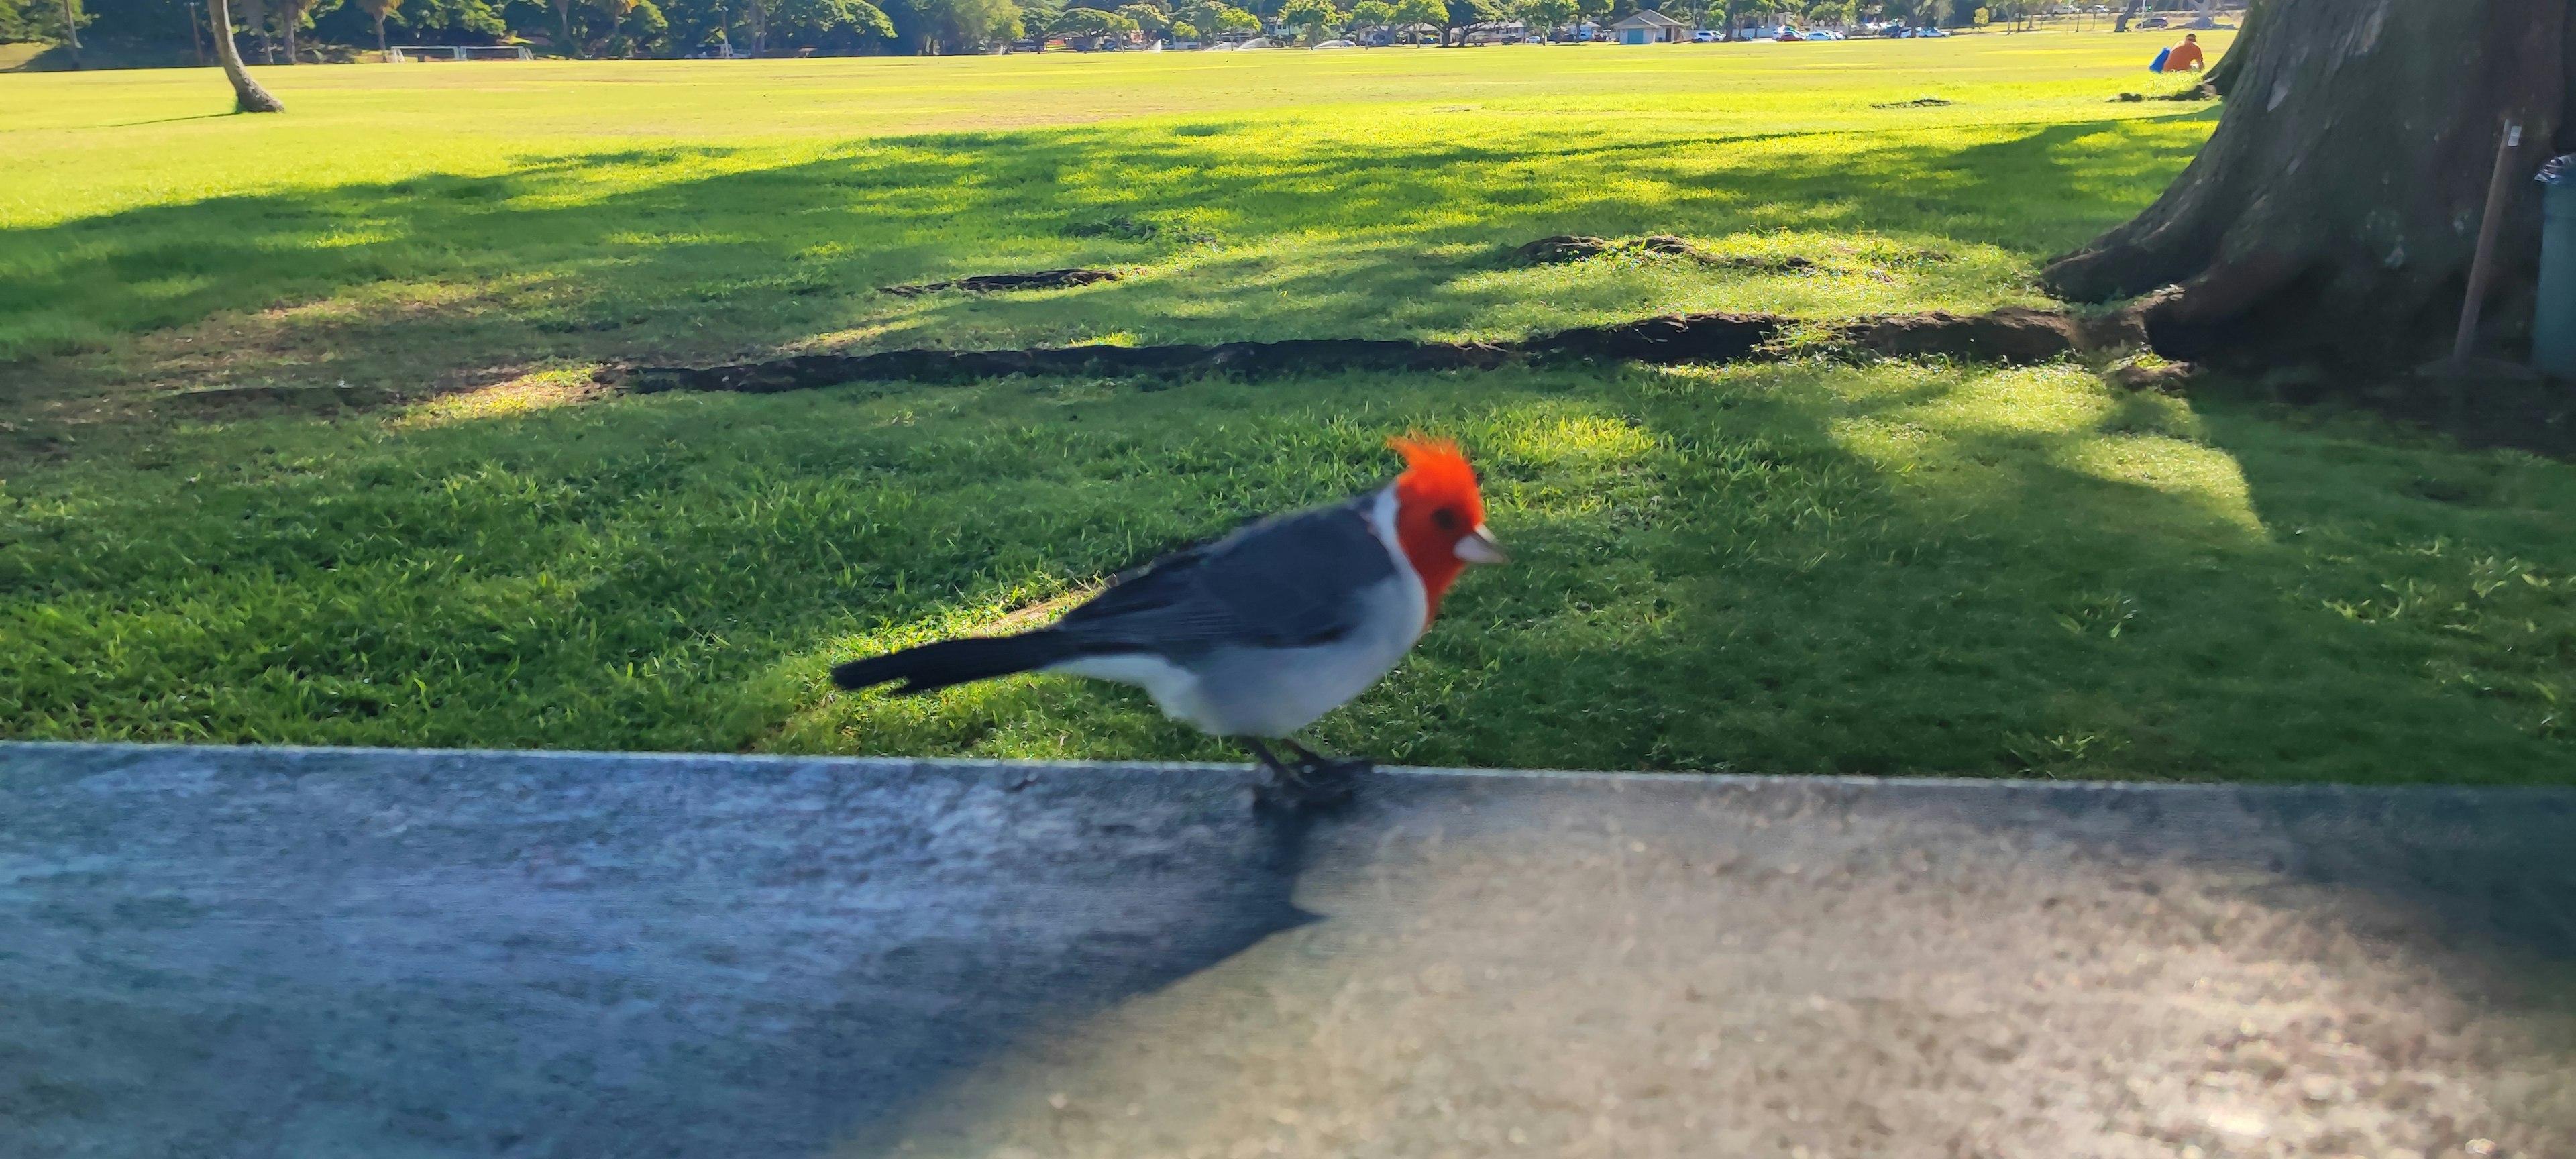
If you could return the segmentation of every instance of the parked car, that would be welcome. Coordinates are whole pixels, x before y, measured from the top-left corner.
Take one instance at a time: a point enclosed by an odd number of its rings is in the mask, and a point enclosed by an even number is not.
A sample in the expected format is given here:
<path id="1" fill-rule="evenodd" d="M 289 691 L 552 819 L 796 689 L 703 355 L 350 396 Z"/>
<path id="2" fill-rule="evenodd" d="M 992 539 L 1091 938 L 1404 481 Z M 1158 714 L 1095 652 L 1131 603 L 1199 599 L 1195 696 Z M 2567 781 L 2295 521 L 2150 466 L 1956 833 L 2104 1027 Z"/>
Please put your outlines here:
<path id="1" fill-rule="evenodd" d="M 1805 39 L 1798 29 L 1791 27 L 1782 27 L 1773 38 L 1781 42 L 1792 42 L 1801 41 Z"/>
<path id="2" fill-rule="evenodd" d="M 1692 34 L 1692 42 L 1697 43 L 1718 43 L 1724 41 L 1724 36 L 1722 32 L 1714 30 L 1695 30 Z"/>

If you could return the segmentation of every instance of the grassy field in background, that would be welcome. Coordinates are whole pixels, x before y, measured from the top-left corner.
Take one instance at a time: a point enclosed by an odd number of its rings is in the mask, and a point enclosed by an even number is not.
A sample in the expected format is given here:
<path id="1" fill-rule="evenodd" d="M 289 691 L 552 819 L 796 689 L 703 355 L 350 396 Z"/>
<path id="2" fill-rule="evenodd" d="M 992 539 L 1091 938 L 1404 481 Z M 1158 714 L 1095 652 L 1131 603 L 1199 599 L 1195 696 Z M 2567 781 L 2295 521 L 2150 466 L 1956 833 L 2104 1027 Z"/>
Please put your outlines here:
<path id="1" fill-rule="evenodd" d="M 218 77 L 198 71 L 0 77 L 12 178 L 0 192 L 0 356 L 105 355 L 36 383 L 91 398 L 130 383 L 345 381 L 411 387 L 444 369 L 606 356 L 715 357 L 792 342 L 969 345 L 1321 335 L 1495 334 L 1679 308 L 1756 307 L 1816 315 L 2024 299 L 2031 255 L 2082 241 L 2107 217 L 2148 197 L 2209 131 L 2204 106 L 2106 101 L 2141 82 L 2127 39 L 1961 37 L 1967 48 L 1896 43 L 1150 54 L 870 60 L 305 67 L 262 71 L 294 110 L 280 118 L 230 116 Z M 1840 258 L 1835 277 L 1709 278 L 1659 263 L 1513 271 L 1493 260 L 1507 246 L 1566 229 L 1609 234 L 1659 230 Z M 882 299 L 880 284 L 1075 262 L 1129 267 L 1135 277 L 1100 292 L 992 301 Z M 1926 95 L 1960 102 L 1937 108 L 1873 108 Z M 231 308 L 213 329 L 174 332 Z"/>
<path id="2" fill-rule="evenodd" d="M 830 661 L 994 622 L 1253 513 L 1340 496 L 1383 475 L 1383 436 L 1415 425 L 1461 436 L 1488 467 L 1495 524 L 1521 562 L 1471 576 L 1422 650 L 1385 685 L 1318 726 L 1322 742 L 1409 763 L 2365 781 L 2565 782 L 2576 759 L 2562 701 L 2576 692 L 2576 472 L 2522 455 L 2461 452 L 2352 421 L 2116 392 L 2087 368 L 1888 363 L 1317 377 L 1264 383 L 1007 380 L 960 387 L 863 384 L 787 397 L 600 397 L 583 384 L 600 359 L 707 360 L 788 350 L 1337 336 L 1498 336 L 1677 309 L 1762 308 L 1814 319 L 2035 300 L 2035 267 L 2148 202 L 2210 130 L 2209 105 L 2111 99 L 2155 87 L 2138 37 L 2046 35 L 1897 43 L 265 70 L 291 115 L 231 118 L 211 73 L 0 76 L 0 135 L 16 165 L 0 219 L 0 732 L 16 736 L 1121 757 L 1224 756 L 1124 690 L 1037 678 L 901 701 L 827 691 Z M 1645 258 L 1521 269 L 1507 249 L 1558 232 L 1682 234 L 1721 254 L 1811 258 L 1796 274 Z M 1040 295 L 883 297 L 875 285 L 1071 264 L 1116 265 L 1126 281 Z M 350 385 L 410 400 L 352 408 L 189 402 L 199 387 Z"/>

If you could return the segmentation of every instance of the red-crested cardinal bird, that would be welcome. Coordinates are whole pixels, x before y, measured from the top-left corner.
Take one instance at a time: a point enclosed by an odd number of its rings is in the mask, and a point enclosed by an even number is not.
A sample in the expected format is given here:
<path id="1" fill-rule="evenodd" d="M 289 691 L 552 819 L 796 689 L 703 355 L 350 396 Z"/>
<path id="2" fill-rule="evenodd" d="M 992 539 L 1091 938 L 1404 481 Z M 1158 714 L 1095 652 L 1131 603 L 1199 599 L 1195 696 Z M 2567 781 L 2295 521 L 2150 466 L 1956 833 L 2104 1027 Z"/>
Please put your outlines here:
<path id="1" fill-rule="evenodd" d="M 1012 636 L 954 639 L 837 665 L 831 677 L 844 690 L 901 681 L 898 693 L 921 693 L 973 681 L 1030 671 L 1069 674 L 1141 686 L 1168 716 L 1216 736 L 1240 738 L 1277 779 L 1276 792 L 1297 803 L 1318 803 L 1346 797 L 1352 776 L 1370 767 L 1367 761 L 1330 761 L 1286 738 L 1381 680 L 1426 632 L 1443 596 L 1468 565 L 1504 563 L 1508 557 L 1486 527 L 1476 475 L 1455 443 L 1411 436 L 1389 440 L 1408 465 L 1390 484 L 1344 502 L 1264 520 L 1123 575 L 1049 627 Z M 1293 768 L 1272 754 L 1264 739 L 1281 740 L 1301 758 Z"/>

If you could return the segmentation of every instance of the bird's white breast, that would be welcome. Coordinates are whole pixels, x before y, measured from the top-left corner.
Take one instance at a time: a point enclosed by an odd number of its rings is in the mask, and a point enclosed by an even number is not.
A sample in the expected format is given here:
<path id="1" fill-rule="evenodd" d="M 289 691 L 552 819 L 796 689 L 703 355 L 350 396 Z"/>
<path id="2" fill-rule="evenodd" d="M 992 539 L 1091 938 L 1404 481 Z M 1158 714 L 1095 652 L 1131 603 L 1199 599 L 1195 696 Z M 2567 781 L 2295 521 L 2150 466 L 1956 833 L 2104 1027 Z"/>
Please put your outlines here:
<path id="1" fill-rule="evenodd" d="M 1358 628 L 1331 643 L 1297 648 L 1225 647 L 1182 663 L 1162 656 L 1138 653 L 1084 657 L 1051 666 L 1049 671 L 1126 683 L 1145 689 L 1167 715 L 1214 735 L 1278 737 L 1291 734 L 1366 690 L 1389 672 L 1421 637 L 1427 623 L 1428 601 L 1424 586 L 1402 551 L 1394 528 L 1395 498 L 1392 489 L 1379 493 L 1368 514 L 1369 526 L 1395 562 L 1395 574 L 1356 594 L 1363 611 Z"/>

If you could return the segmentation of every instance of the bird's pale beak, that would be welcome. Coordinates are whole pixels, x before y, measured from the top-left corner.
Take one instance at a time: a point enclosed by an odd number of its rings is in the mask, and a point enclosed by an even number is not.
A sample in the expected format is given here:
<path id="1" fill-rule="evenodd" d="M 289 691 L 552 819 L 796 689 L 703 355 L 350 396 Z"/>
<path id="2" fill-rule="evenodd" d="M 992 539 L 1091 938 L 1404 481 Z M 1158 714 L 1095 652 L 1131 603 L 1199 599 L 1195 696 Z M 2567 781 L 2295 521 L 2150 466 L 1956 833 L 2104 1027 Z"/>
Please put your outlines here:
<path id="1" fill-rule="evenodd" d="M 1478 564 L 1501 564 L 1509 561 L 1509 556 L 1485 526 L 1480 523 L 1470 535 L 1459 540 L 1455 546 L 1455 553 L 1461 560 Z"/>

